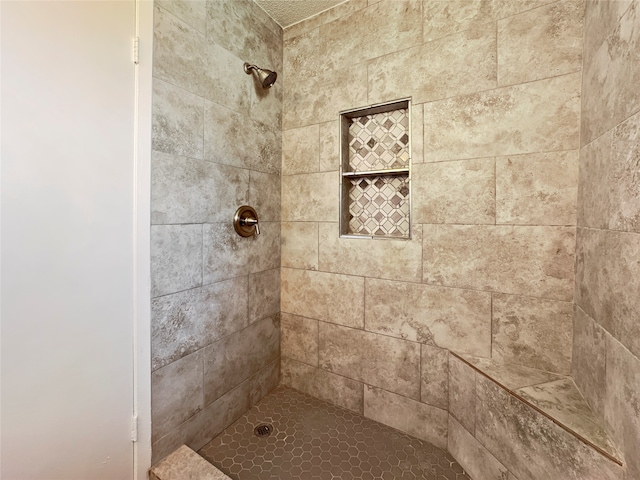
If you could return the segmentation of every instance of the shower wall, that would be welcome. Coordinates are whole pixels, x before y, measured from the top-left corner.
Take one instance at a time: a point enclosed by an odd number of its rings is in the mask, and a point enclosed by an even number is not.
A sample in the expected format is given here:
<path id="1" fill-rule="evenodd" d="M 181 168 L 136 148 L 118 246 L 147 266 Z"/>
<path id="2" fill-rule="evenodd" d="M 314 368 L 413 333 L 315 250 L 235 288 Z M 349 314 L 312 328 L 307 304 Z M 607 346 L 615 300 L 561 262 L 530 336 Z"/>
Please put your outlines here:
<path id="1" fill-rule="evenodd" d="M 242 70 L 245 61 L 282 72 L 282 29 L 250 0 L 178 1 L 156 1 L 155 9 L 154 48 L 152 195 L 152 443 L 154 463 L 184 443 L 197 450 L 245 411 L 279 382 L 280 240 L 280 191 L 282 84 L 264 91 Z M 261 236 L 242 238 L 234 232 L 232 221 L 235 210 L 246 203 L 255 207 L 260 218 Z"/>
<path id="2" fill-rule="evenodd" d="M 353 0 L 284 30 L 284 58 L 282 224 L 282 382 L 445 447 L 447 443 L 448 350 L 568 374 L 571 368 L 572 316 L 584 2 L 577 0 L 551 2 L 547 0 L 471 2 Z M 411 240 L 368 240 L 339 238 L 339 192 L 338 111 L 412 96 L 412 161 L 413 231 Z"/>
<path id="3" fill-rule="evenodd" d="M 640 479 L 640 322 L 640 91 L 640 1 L 588 2 L 586 12 L 579 188 L 576 274 L 573 375 L 576 382 L 622 452 L 628 464 L 627 479 Z"/>

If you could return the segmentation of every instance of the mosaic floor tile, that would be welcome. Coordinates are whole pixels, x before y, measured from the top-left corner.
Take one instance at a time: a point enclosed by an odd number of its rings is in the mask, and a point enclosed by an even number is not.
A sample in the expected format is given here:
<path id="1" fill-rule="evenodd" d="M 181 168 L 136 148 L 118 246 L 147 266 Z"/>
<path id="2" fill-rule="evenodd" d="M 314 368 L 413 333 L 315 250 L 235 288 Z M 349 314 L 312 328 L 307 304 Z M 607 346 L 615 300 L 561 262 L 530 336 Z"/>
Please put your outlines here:
<path id="1" fill-rule="evenodd" d="M 334 479 L 355 480 L 375 479 L 392 480 L 396 479 L 417 480 L 470 480 L 461 467 L 448 453 L 441 449 L 359 415 L 324 402 L 281 385 L 197 453 L 235 480 L 330 480 Z M 263 424 L 273 425 L 273 431 L 269 436 L 261 437 L 255 435 L 254 428 Z"/>

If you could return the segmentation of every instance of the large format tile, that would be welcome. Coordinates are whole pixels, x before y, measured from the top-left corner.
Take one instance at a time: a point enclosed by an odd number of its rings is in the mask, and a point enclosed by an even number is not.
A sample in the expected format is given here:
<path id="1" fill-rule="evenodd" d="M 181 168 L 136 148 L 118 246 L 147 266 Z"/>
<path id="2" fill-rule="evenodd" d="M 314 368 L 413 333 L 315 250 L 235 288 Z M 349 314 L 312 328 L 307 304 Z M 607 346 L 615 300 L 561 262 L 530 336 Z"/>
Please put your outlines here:
<path id="1" fill-rule="evenodd" d="M 280 313 L 280 280 L 281 276 L 279 267 L 272 269 L 250 274 L 249 279 L 248 301 L 249 305 L 249 321 L 252 323 L 265 318 Z"/>
<path id="2" fill-rule="evenodd" d="M 283 174 L 289 175 L 303 173 L 311 173 L 318 172 L 319 166 L 319 127 L 318 124 L 282 131 L 283 165 Z"/>
<path id="3" fill-rule="evenodd" d="M 576 303 L 601 326 L 618 339 L 635 355 L 640 355 L 640 295 L 640 278 L 637 274 L 640 264 L 640 234 L 601 230 L 581 229 L 577 237 L 576 286 Z"/>
<path id="4" fill-rule="evenodd" d="M 255 208 L 258 218 L 260 222 L 277 222 L 280 220 L 281 206 L 281 177 L 277 174 L 270 174 L 257 171 L 250 171 L 249 198 L 249 204 Z"/>
<path id="5" fill-rule="evenodd" d="M 280 222 L 265 222 L 260 225 L 261 234 L 248 237 L 248 239 L 252 245 L 249 258 L 249 267 L 250 273 L 256 273 L 272 269 L 279 268 L 281 263 L 280 246 Z"/>
<path id="6" fill-rule="evenodd" d="M 282 243 L 281 247 L 282 251 L 282 266 L 310 270 L 318 270 L 318 224 L 314 222 L 283 222 L 281 225 Z"/>
<path id="7" fill-rule="evenodd" d="M 151 303 L 151 334 L 152 370 L 155 370 L 188 354 L 244 328 L 248 323 L 247 293 L 248 289 L 247 277 L 242 277 L 153 299 Z"/>
<path id="8" fill-rule="evenodd" d="M 152 410 L 152 443 L 170 432 L 204 407 L 204 398 L 202 385 L 203 365 L 203 359 L 202 350 L 182 358 L 152 373 L 151 380 Z"/>
<path id="9" fill-rule="evenodd" d="M 585 58 L 591 58 L 605 40 L 613 31 L 618 25 L 619 20 L 629 7 L 634 0 L 598 1 L 600 0 L 587 0 L 584 16 L 585 30 L 584 46 Z"/>
<path id="10" fill-rule="evenodd" d="M 202 285 L 202 225 L 153 225 L 151 229 L 151 296 L 155 297 L 188 289 Z"/>
<path id="11" fill-rule="evenodd" d="M 458 420 L 463 427 L 473 435 L 475 435 L 476 423 L 476 373 L 474 369 L 455 356 L 451 355 L 449 359 L 449 413 Z"/>
<path id="12" fill-rule="evenodd" d="M 318 320 L 311 319 L 286 313 L 282 313 L 281 320 L 281 355 L 288 358 L 314 366 L 318 366 Z"/>
<path id="13" fill-rule="evenodd" d="M 485 290 L 505 293 L 531 295 L 562 300 L 571 300 L 573 287 L 573 272 L 575 237 L 575 228 L 568 227 L 500 226 L 465 226 L 423 225 L 424 247 L 424 283 Z"/>
<path id="14" fill-rule="evenodd" d="M 336 222 L 339 217 L 339 182 L 337 172 L 326 172 L 309 174 L 285 175 L 282 179 L 282 221 L 313 221 Z"/>
<path id="15" fill-rule="evenodd" d="M 200 32 L 205 34 L 206 14 L 206 0 L 157 0 L 156 4 L 172 14 Z"/>
<path id="16" fill-rule="evenodd" d="M 283 32 L 283 36 L 285 41 L 292 39 L 302 34 L 311 30 L 317 30 L 319 26 L 333 21 L 346 16 L 356 11 L 366 8 L 368 4 L 368 0 L 349 0 L 351 1 L 341 3 L 329 9 L 323 11 L 301 22 L 286 27 Z"/>
<path id="17" fill-rule="evenodd" d="M 573 303 L 529 297 L 498 294 L 493 294 L 492 305 L 492 357 L 499 362 L 524 365 L 536 369 L 568 375 L 571 369 L 573 332 Z"/>
<path id="18" fill-rule="evenodd" d="M 449 381 L 449 351 L 428 345 L 421 345 L 421 393 L 420 400 L 425 403 L 444 409 L 448 411 Z"/>
<path id="19" fill-rule="evenodd" d="M 303 392 L 343 408 L 359 413 L 363 413 L 363 383 L 327 371 L 283 356 L 282 361 L 282 384 Z"/>
<path id="20" fill-rule="evenodd" d="M 577 224 L 582 227 L 606 229 L 609 224 L 612 197 L 610 177 L 609 173 L 611 162 L 612 131 L 608 131 L 580 149 L 580 160 L 577 209 Z"/>
<path id="21" fill-rule="evenodd" d="M 487 357 L 491 356 L 491 297 L 489 293 L 409 283 L 372 279 L 367 279 L 365 293 L 366 302 L 365 317 L 365 330 L 453 350 Z"/>
<path id="22" fill-rule="evenodd" d="M 584 0 L 564 0 L 521 13 L 498 21 L 498 81 L 500 85 L 516 84 L 564 74 L 580 70 L 582 66 L 582 52 L 584 9 Z"/>
<path id="23" fill-rule="evenodd" d="M 587 479 L 610 480 L 621 480 L 623 469 L 557 425 L 486 378 L 477 376 L 477 401 L 484 407 L 477 410 L 476 437 L 500 462 L 522 480 L 539 480 L 545 478 L 582 480 Z"/>
<path id="24" fill-rule="evenodd" d="M 485 25 L 434 41 L 418 45 L 394 54 L 376 58 L 367 63 L 368 75 L 368 99 L 371 104 L 411 96 L 414 102 L 420 103 L 496 88 L 496 46 L 495 25 Z"/>
<path id="25" fill-rule="evenodd" d="M 206 406 L 211 403 L 260 370 L 265 365 L 279 357 L 279 347 L 280 339 L 278 317 L 273 317 L 251 324 L 246 328 L 232 335 L 212 344 L 204 349 L 204 397 Z"/>
<path id="26" fill-rule="evenodd" d="M 251 377 L 249 381 L 250 385 L 250 405 L 252 406 L 259 402 L 265 396 L 279 385 L 280 381 L 280 356 L 269 364 L 262 368 Z"/>
<path id="27" fill-rule="evenodd" d="M 340 157 L 340 129 L 338 120 L 326 122 L 319 126 L 319 167 L 320 171 L 336 171 L 340 169 L 341 160 Z"/>
<path id="28" fill-rule="evenodd" d="M 448 415 L 446 410 L 431 406 L 409 398 L 367 385 L 364 386 L 364 416 L 372 419 L 442 448 L 447 448 L 447 425 Z"/>
<path id="29" fill-rule="evenodd" d="M 413 238 L 409 240 L 381 239 L 364 239 L 340 238 L 338 225 L 334 223 L 320 223 L 319 228 L 319 270 L 362 276 L 419 282 L 422 276 L 421 272 L 422 226 L 413 225 Z"/>
<path id="30" fill-rule="evenodd" d="M 281 307 L 284 312 L 357 328 L 364 328 L 364 279 L 359 277 L 340 275 L 328 273 L 282 268 L 282 294 Z"/>
<path id="31" fill-rule="evenodd" d="M 359 330 L 321 322 L 319 326 L 319 364 L 320 368 L 411 398 L 419 399 L 420 381 L 420 344 L 383 336 Z"/>
<path id="32" fill-rule="evenodd" d="M 425 135 L 425 162 L 549 151 L 577 149 L 579 141 L 580 95 L 581 77 L 578 72 L 559 77 L 431 102 L 424 105 Z"/>
<path id="33" fill-rule="evenodd" d="M 198 478 L 204 480 L 229 480 L 230 478 L 217 469 L 194 451 L 187 446 L 183 445 L 177 450 L 173 452 L 152 468 L 149 472 L 149 480 L 177 480 L 186 476 L 189 478 Z"/>
<path id="34" fill-rule="evenodd" d="M 446 162 L 428 163 L 414 165 L 412 171 L 412 195 L 413 221 L 417 223 L 492 224 L 496 222 L 496 186 L 495 163 L 493 158 Z"/>
<path id="35" fill-rule="evenodd" d="M 576 150 L 567 152 L 549 152 L 496 158 L 496 189 L 496 224 L 541 225 L 575 225 L 578 182 L 578 162 L 579 152 Z"/>
<path id="36" fill-rule="evenodd" d="M 245 119 L 250 114 L 250 95 L 251 83 L 244 70 L 244 60 L 238 57 L 216 43 L 209 41 L 206 46 L 204 52 L 205 68 L 203 72 L 203 94 L 207 100 L 242 114 Z M 236 136 L 240 137 L 237 132 Z"/>
<path id="37" fill-rule="evenodd" d="M 254 242 L 249 238 L 242 237 L 236 233 L 230 221 L 228 223 L 203 224 L 203 241 L 202 250 L 204 266 L 203 271 L 203 278 L 205 285 L 222 280 L 249 274 L 249 258 Z"/>
<path id="38" fill-rule="evenodd" d="M 156 78 L 153 83 L 152 148 L 157 151 L 199 159 L 203 159 L 204 99 L 194 94 Z"/>

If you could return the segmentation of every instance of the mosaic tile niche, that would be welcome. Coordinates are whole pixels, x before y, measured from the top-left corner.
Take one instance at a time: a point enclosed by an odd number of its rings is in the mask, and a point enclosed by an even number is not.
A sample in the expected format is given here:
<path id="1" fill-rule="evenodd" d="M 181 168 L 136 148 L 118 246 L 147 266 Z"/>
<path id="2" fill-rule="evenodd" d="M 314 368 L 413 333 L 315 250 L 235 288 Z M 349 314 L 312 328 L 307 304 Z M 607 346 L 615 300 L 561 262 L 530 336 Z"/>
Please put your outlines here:
<path id="1" fill-rule="evenodd" d="M 410 110 L 409 100 L 402 100 L 341 113 L 341 236 L 372 238 L 410 238 L 411 227 L 410 214 Z"/>

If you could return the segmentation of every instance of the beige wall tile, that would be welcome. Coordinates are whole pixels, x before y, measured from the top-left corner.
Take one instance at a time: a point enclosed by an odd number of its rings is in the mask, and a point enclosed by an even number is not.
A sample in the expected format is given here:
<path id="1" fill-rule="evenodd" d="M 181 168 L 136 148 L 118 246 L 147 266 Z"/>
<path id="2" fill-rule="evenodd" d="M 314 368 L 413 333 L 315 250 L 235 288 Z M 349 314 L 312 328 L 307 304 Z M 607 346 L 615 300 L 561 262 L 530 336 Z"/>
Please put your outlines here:
<path id="1" fill-rule="evenodd" d="M 345 377 L 328 372 L 328 371 L 282 356 L 282 384 L 301 391 L 341 407 L 363 414 L 363 384 Z"/>
<path id="2" fill-rule="evenodd" d="M 496 158 L 496 224 L 541 225 L 575 225 L 578 182 L 578 161 L 579 151 L 553 152 Z"/>
<path id="3" fill-rule="evenodd" d="M 397 429 L 408 434 L 442 448 L 447 448 L 447 421 L 448 415 L 446 411 L 390 392 L 367 385 L 364 386 L 364 416 Z"/>
<path id="4" fill-rule="evenodd" d="M 575 228 L 570 227 L 524 226 L 467 226 L 423 225 L 424 245 L 424 283 L 485 290 L 504 293 L 529 295 L 569 301 L 572 297 L 574 275 L 573 271 L 575 240 Z"/>
<path id="5" fill-rule="evenodd" d="M 417 105 L 412 103 L 410 115 L 411 115 L 411 132 L 410 136 L 411 148 L 411 163 L 415 164 L 424 163 L 424 109 L 422 104 Z"/>
<path id="6" fill-rule="evenodd" d="M 280 314 L 280 267 L 275 269 L 267 270 L 249 275 L 249 288 L 248 292 L 249 314 L 249 321 L 252 323 L 262 319 Z"/>
<path id="7" fill-rule="evenodd" d="M 222 280 L 238 277 L 249 273 L 249 260 L 253 243 L 246 238 L 240 236 L 236 233 L 232 224 L 228 223 L 203 224 L 203 233 L 202 252 L 204 264 L 203 269 L 203 280 L 205 285 Z"/>
<path id="8" fill-rule="evenodd" d="M 280 220 L 281 206 L 281 179 L 280 175 L 254 171 L 250 171 L 249 192 L 249 205 L 254 206 L 260 222 L 277 222 Z"/>
<path id="9" fill-rule="evenodd" d="M 469 432 L 475 436 L 476 422 L 476 373 L 474 369 L 461 360 L 450 354 L 449 361 L 449 413 Z"/>
<path id="10" fill-rule="evenodd" d="M 640 112 L 619 125 L 613 130 L 612 147 L 610 159 L 611 163 L 607 169 L 608 176 L 606 178 L 609 189 L 609 199 L 611 211 L 609 217 L 609 229 L 640 232 L 640 190 L 638 186 L 640 179 Z"/>
<path id="11" fill-rule="evenodd" d="M 584 0 L 564 0 L 521 13 L 498 21 L 498 85 L 507 85 L 521 83 L 561 75 L 580 70 L 582 66 L 582 53 L 584 10 Z"/>
<path id="12" fill-rule="evenodd" d="M 202 240 L 203 236 L 202 225 L 153 225 L 151 229 L 151 298 L 201 286 L 203 282 L 202 267 Z"/>
<path id="13" fill-rule="evenodd" d="M 318 270 L 318 224 L 314 222 L 283 222 L 281 225 L 282 245 L 281 243 L 282 255 L 282 266 L 310 270 Z"/>
<path id="14" fill-rule="evenodd" d="M 496 216 L 496 183 L 494 158 L 419 164 L 413 166 L 412 177 L 413 221 L 417 223 L 491 224 L 495 224 Z"/>
<path id="15" fill-rule="evenodd" d="M 309 126 L 282 131 L 283 159 L 283 172 L 287 175 L 318 172 L 319 166 L 319 125 L 309 125 Z"/>
<path id="16" fill-rule="evenodd" d="M 319 157 L 320 155 L 319 165 L 320 171 L 339 171 L 341 162 L 340 155 L 339 124 L 337 120 L 336 121 L 326 122 L 319 125 L 319 132 L 320 144 Z"/>
<path id="17" fill-rule="evenodd" d="M 253 406 L 255 405 L 270 392 L 280 384 L 280 358 L 278 358 L 261 369 L 251 377 L 249 381 L 250 385 L 250 405 Z"/>
<path id="18" fill-rule="evenodd" d="M 357 277 L 293 269 L 282 268 L 282 294 L 281 307 L 283 312 L 340 324 L 357 328 L 364 328 L 364 279 Z"/>
<path id="19" fill-rule="evenodd" d="M 290 26 L 284 29 L 283 35 L 285 40 L 292 38 L 311 29 L 315 29 L 322 25 L 342 17 L 346 16 L 367 6 L 367 0 L 349 0 L 349 1 L 341 3 L 332 8 L 328 9 L 301 22 Z"/>
<path id="20" fill-rule="evenodd" d="M 590 58 L 617 26 L 620 19 L 634 0 L 601 1 L 599 0 L 586 0 L 585 17 L 585 31 L 584 46 L 585 58 Z"/>
<path id="21" fill-rule="evenodd" d="M 156 4 L 168 11 L 192 27 L 203 33 L 205 32 L 206 14 L 206 0 L 157 0 Z"/>
<path id="22" fill-rule="evenodd" d="M 492 357 L 499 362 L 510 364 L 514 363 L 541 370 L 568 375 L 571 370 L 573 331 L 573 303 L 529 297 L 497 294 L 493 295 L 492 308 Z"/>
<path id="23" fill-rule="evenodd" d="M 416 103 L 421 103 L 468 93 L 496 88 L 496 47 L 495 24 L 489 24 L 404 50 L 398 53 L 380 57 L 367 62 L 369 103 L 376 103 L 411 96 Z"/>
<path id="24" fill-rule="evenodd" d="M 282 313 L 281 320 L 281 355 L 288 358 L 314 366 L 318 367 L 318 320 L 310 319 L 286 313 Z"/>
<path id="25" fill-rule="evenodd" d="M 460 464 L 472 478 L 487 480 L 505 480 L 507 477 L 507 469 L 480 443 L 456 421 L 454 417 L 450 414 L 448 422 L 448 439 L 447 450 Z"/>
<path id="26" fill-rule="evenodd" d="M 425 125 L 425 160 L 430 162 L 456 159 L 473 158 L 545 151 L 577 149 L 579 143 L 578 132 L 580 113 L 580 93 L 581 77 L 580 72 L 550 79 L 432 102 L 424 105 Z"/>
<path id="27" fill-rule="evenodd" d="M 320 221 L 333 222 L 338 220 L 339 194 L 339 181 L 337 172 L 318 173 L 284 176 L 282 180 L 282 221 Z"/>
<path id="28" fill-rule="evenodd" d="M 449 378 L 448 367 L 449 351 L 428 345 L 421 345 L 421 393 L 420 400 L 424 403 L 444 409 L 448 411 L 448 388 Z"/>
<path id="29" fill-rule="evenodd" d="M 611 209 L 611 202 L 610 183 L 605 180 L 609 178 L 608 170 L 611 163 L 611 157 L 612 131 L 609 131 L 596 139 L 592 142 L 580 149 L 580 160 L 577 208 L 577 222 L 579 226 L 604 229 L 608 226 Z"/>
<path id="30" fill-rule="evenodd" d="M 356 329 L 320 322 L 319 327 L 319 365 L 322 369 L 396 393 L 419 400 L 420 380 L 420 345 L 416 343 L 375 334 Z"/>
<path id="31" fill-rule="evenodd" d="M 313 28 L 297 36 L 290 38 L 285 38 L 283 42 L 283 83 L 285 87 L 285 96 L 289 94 L 289 89 L 317 74 L 321 69 L 324 59 L 319 55 L 320 41 L 319 28 Z M 295 128 L 298 126 L 292 123 L 288 128 Z"/>
<path id="32" fill-rule="evenodd" d="M 489 357 L 491 353 L 491 297 L 489 293 L 432 286 L 412 283 L 396 282 L 367 278 L 365 285 L 366 310 L 365 315 L 365 330 L 480 356 Z"/>
<path id="33" fill-rule="evenodd" d="M 204 49 L 204 69 L 201 73 L 203 86 L 203 95 L 208 100 L 242 114 L 246 118 L 250 112 L 250 96 L 251 83 L 244 72 L 244 60 L 238 57 L 223 47 L 208 40 Z M 241 136 L 236 133 L 237 138 Z"/>
<path id="34" fill-rule="evenodd" d="M 280 222 L 263 222 L 260 227 L 261 234 L 246 238 L 250 246 L 249 265 L 250 273 L 255 273 L 280 267 L 281 262 L 280 255 Z"/>
<path id="35" fill-rule="evenodd" d="M 422 228 L 417 225 L 413 225 L 413 238 L 409 240 L 365 239 L 356 239 L 340 238 L 338 225 L 333 223 L 320 223 L 319 228 L 319 268 L 324 271 L 381 278 L 419 282 L 421 278 L 421 258 Z"/>

